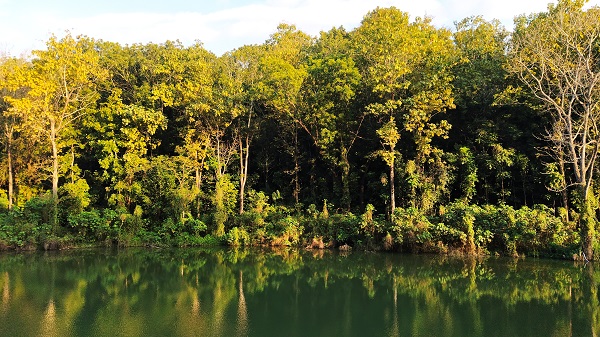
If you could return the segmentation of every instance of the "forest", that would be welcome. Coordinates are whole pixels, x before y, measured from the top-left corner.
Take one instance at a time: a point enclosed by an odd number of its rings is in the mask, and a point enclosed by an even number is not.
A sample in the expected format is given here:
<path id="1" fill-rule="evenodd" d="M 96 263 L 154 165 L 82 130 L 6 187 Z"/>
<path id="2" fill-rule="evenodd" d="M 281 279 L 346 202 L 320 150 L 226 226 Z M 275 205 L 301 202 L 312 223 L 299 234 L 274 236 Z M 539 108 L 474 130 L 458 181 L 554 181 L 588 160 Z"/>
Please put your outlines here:
<path id="1" fill-rule="evenodd" d="M 403 251 L 413 253 L 528 255 L 592 260 L 597 250 L 597 160 L 600 135 L 600 7 L 584 8 L 584 0 L 559 0 L 544 12 L 518 16 L 511 32 L 497 22 L 469 16 L 450 29 L 434 27 L 429 17 L 412 19 L 399 8 L 378 8 L 366 14 L 358 27 L 349 31 L 340 26 L 311 37 L 290 24 L 281 24 L 263 45 L 246 45 L 216 57 L 199 42 L 186 47 L 180 41 L 126 45 L 79 36 L 50 37 L 45 48 L 20 58 L 4 56 L 0 61 L 0 161 L 0 249 L 57 249 L 89 245 L 147 246 L 259 245 Z"/>

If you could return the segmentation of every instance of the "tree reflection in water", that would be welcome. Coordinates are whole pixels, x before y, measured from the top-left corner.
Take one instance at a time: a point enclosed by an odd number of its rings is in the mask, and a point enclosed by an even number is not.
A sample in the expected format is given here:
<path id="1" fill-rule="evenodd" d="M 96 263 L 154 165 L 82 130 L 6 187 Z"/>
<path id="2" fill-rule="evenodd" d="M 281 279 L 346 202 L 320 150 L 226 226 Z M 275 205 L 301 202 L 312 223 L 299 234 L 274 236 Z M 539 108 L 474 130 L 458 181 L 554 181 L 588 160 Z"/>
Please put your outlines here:
<path id="1" fill-rule="evenodd" d="M 200 336 L 328 336 L 332 335 L 407 336 L 563 336 L 596 335 L 599 331 L 598 274 L 592 263 L 585 265 L 573 262 L 499 258 L 465 259 L 437 256 L 424 256 L 355 252 L 343 255 L 333 251 L 274 250 L 266 249 L 232 250 L 215 248 L 211 249 L 159 250 L 129 249 L 123 251 L 90 250 L 50 253 L 0 254 L 0 287 L 2 291 L 0 317 L 0 336 L 52 335 L 71 336 Z"/>

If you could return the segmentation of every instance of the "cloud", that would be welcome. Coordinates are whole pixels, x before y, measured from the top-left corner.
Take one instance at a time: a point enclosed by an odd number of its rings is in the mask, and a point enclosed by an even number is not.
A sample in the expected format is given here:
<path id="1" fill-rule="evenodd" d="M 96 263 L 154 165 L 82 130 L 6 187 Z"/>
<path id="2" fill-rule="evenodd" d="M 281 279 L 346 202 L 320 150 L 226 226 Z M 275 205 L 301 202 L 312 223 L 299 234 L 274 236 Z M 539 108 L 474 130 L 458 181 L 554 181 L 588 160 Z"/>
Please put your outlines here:
<path id="1" fill-rule="evenodd" d="M 301 30 L 314 36 L 333 27 L 343 26 L 348 30 L 358 27 L 364 15 L 375 8 L 394 6 L 409 13 L 412 18 L 419 16 L 431 16 L 435 26 L 453 28 L 453 22 L 474 15 L 481 15 L 486 19 L 498 18 L 508 29 L 512 28 L 512 20 L 518 14 L 545 11 L 548 0 L 423 0 L 419 1 L 407 0 L 264 0 L 260 1 L 244 0 L 218 0 L 218 7 L 204 7 L 204 13 L 197 10 L 203 6 L 195 4 L 196 11 L 187 11 L 186 8 L 192 8 L 186 0 L 172 0 L 171 10 L 144 11 L 144 6 L 125 13 L 116 11 L 118 1 L 104 3 L 100 13 L 87 7 L 86 15 L 76 17 L 73 11 L 56 5 L 52 6 L 42 2 L 33 9 L 15 2 L 0 11 L 0 30 L 11 33 L 0 36 L 0 48 L 18 51 L 44 48 L 44 43 L 53 32 L 59 36 L 68 30 L 75 34 L 83 34 L 95 38 L 127 44 L 152 42 L 159 43 L 169 40 L 178 40 L 187 45 L 199 40 L 204 43 L 205 47 L 219 55 L 242 45 L 263 43 L 281 22 L 294 24 Z M 590 4 L 599 4 L 600 0 L 591 0 Z"/>

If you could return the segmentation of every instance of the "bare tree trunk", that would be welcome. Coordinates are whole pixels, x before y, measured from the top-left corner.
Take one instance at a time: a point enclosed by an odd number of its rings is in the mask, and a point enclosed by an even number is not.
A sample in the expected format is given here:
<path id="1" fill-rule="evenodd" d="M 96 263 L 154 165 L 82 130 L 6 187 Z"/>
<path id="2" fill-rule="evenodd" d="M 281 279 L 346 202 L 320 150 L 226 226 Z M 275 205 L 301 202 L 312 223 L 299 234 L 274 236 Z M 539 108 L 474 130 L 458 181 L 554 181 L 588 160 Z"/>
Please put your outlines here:
<path id="1" fill-rule="evenodd" d="M 350 188 L 349 186 L 350 164 L 348 158 L 348 149 L 342 148 L 341 160 L 342 162 L 341 169 L 342 167 L 342 201 L 344 208 L 348 211 L 350 210 L 351 206 Z"/>
<path id="2" fill-rule="evenodd" d="M 53 164 L 52 173 L 52 195 L 53 199 L 58 199 L 58 152 L 56 134 L 55 124 L 54 120 L 51 120 L 50 127 L 51 127 L 50 134 L 50 138 L 52 149 L 52 166 Z"/>
<path id="3" fill-rule="evenodd" d="M 12 154 L 11 144 L 10 140 L 9 140 L 7 152 L 7 156 L 8 176 L 8 210 L 12 210 L 13 206 L 14 190 L 14 179 L 13 175 Z"/>
<path id="4" fill-rule="evenodd" d="M 71 149 L 71 156 L 70 173 L 71 182 L 73 185 L 74 181 L 74 169 L 75 159 L 74 148 L 72 144 Z"/>
<path id="5" fill-rule="evenodd" d="M 200 215 L 200 198 L 199 200 L 200 192 L 200 187 L 201 175 L 200 170 L 197 166 L 195 169 L 195 186 L 198 193 L 198 194 L 196 197 L 196 217 L 197 219 Z"/>
<path id="6" fill-rule="evenodd" d="M 395 160 L 392 159 L 390 167 L 390 177 L 389 181 L 390 187 L 390 210 L 392 216 L 394 212 L 396 207 L 395 200 Z"/>
<path id="7" fill-rule="evenodd" d="M 294 189 L 293 194 L 295 201 L 296 204 L 300 203 L 299 202 L 300 185 L 299 182 L 299 163 L 298 134 L 298 130 L 296 125 L 295 129 L 294 140 L 294 164 L 295 162 L 294 171 Z"/>
<path id="8" fill-rule="evenodd" d="M 249 151 L 250 141 L 250 137 L 246 136 L 244 140 L 240 135 L 239 140 L 240 170 L 240 174 L 239 203 L 239 214 L 242 214 L 244 211 L 245 189 L 248 173 Z"/>
<path id="9" fill-rule="evenodd" d="M 561 175 L 562 183 L 562 187 L 561 194 L 563 206 L 565 208 L 566 212 L 566 220 L 568 223 L 569 219 L 569 209 L 568 200 L 567 185 L 565 175 L 565 168 L 564 155 L 562 151 L 559 154 L 559 171 Z"/>
<path id="10" fill-rule="evenodd" d="M 11 210 L 13 208 L 14 188 L 13 166 L 12 159 L 12 138 L 13 134 L 12 132 L 12 128 L 9 128 L 6 124 L 6 133 L 7 141 L 6 146 L 7 154 L 8 188 L 8 210 Z"/>
<path id="11" fill-rule="evenodd" d="M 58 179 L 59 181 L 58 170 L 59 163 L 58 160 L 58 150 L 56 132 L 56 127 L 54 119 L 50 119 L 50 140 L 52 148 L 52 211 L 51 220 L 50 220 L 53 232 L 56 233 L 58 226 Z"/>
<path id="12" fill-rule="evenodd" d="M 251 138 L 250 133 L 250 129 L 252 118 L 252 105 L 250 105 L 248 115 L 247 128 L 245 137 L 242 137 L 240 129 L 240 134 L 238 134 L 239 147 L 240 165 L 240 173 L 239 204 L 239 214 L 242 214 L 244 211 L 245 189 L 246 184 L 248 175 L 248 171 L 249 153 Z"/>

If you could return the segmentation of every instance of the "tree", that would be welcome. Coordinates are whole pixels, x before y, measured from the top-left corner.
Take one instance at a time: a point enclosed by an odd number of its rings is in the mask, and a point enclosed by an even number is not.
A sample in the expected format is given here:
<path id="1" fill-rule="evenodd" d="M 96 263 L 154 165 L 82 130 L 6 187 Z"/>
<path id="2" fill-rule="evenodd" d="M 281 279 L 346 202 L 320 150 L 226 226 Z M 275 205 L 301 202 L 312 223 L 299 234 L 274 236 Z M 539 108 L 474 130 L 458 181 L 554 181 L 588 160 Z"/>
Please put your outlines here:
<path id="1" fill-rule="evenodd" d="M 287 148 L 293 157 L 294 167 L 291 171 L 293 178 L 293 196 L 296 203 L 300 203 L 300 182 L 299 178 L 300 166 L 300 157 L 298 135 L 298 129 L 301 128 L 311 133 L 303 123 L 299 115 L 300 90 L 307 75 L 306 68 L 303 63 L 305 59 L 304 54 L 307 49 L 312 43 L 312 39 L 292 25 L 280 24 L 277 30 L 265 44 L 266 52 L 259 67 L 264 76 L 263 80 L 258 85 L 259 96 L 264 102 L 265 106 L 271 110 L 279 121 L 281 128 L 288 140 Z"/>
<path id="2" fill-rule="evenodd" d="M 33 195 L 43 177 L 38 170 L 42 163 L 43 151 L 39 151 L 45 144 L 36 130 L 26 125 L 26 112 L 16 107 L 11 103 L 17 100 L 22 99 L 26 96 L 28 91 L 27 85 L 19 76 L 32 65 L 23 59 L 10 58 L 3 60 L 0 66 L 0 118 L 1 138 L 0 142 L 4 145 L 5 154 L 7 194 L 7 209 L 11 209 L 19 202 L 19 189 L 22 192 L 30 187 L 35 187 L 28 193 L 20 193 L 25 197 Z"/>
<path id="3" fill-rule="evenodd" d="M 0 87 L 2 92 L 0 124 L 2 125 L 2 142 L 6 151 L 7 181 L 7 202 L 7 209 L 12 209 L 14 202 L 14 189 L 15 181 L 14 176 L 15 146 L 14 144 L 23 123 L 23 116 L 20 111 L 14 109 L 10 103 L 11 99 L 18 99 L 23 97 L 26 93 L 26 89 L 15 83 L 15 74 L 19 72 L 19 67 L 25 67 L 29 66 L 23 60 L 17 59 L 5 59 L 0 66 Z"/>
<path id="4" fill-rule="evenodd" d="M 475 177 L 480 183 L 476 185 L 475 201 L 488 203 L 513 201 L 515 205 L 526 204 L 534 199 L 527 196 L 542 195 L 544 191 L 538 191 L 532 186 L 540 169 L 531 169 L 533 165 L 538 165 L 538 161 L 535 157 L 535 149 L 540 146 L 538 137 L 533 136 L 533 131 L 539 127 L 538 114 L 526 105 L 513 99 L 506 99 L 503 90 L 518 81 L 506 71 L 508 40 L 508 33 L 498 20 L 487 21 L 479 17 L 468 17 L 456 23 L 453 38 L 458 54 L 458 59 L 453 68 L 453 84 L 456 97 L 456 109 L 449 114 L 449 122 L 453 125 L 445 149 L 458 152 L 457 157 L 463 156 L 465 147 L 471 152 L 477 173 Z M 517 193 L 517 188 L 522 188 L 523 193 Z M 516 158 L 530 158 L 527 160 L 516 160 Z M 521 185 L 517 184 L 517 178 L 521 179 Z M 455 185 L 455 191 L 463 188 Z M 459 172 L 459 180 L 464 176 Z"/>
<path id="5" fill-rule="evenodd" d="M 341 202 L 345 210 L 350 210 L 351 203 L 350 190 L 350 173 L 351 167 L 350 152 L 358 136 L 365 115 L 354 103 L 361 77 L 357 67 L 350 53 L 350 35 L 341 28 L 322 33 L 320 37 L 311 49 L 307 67 L 307 76 L 301 89 L 302 108 L 298 118 L 322 156 L 341 176 L 342 193 Z"/>
<path id="6" fill-rule="evenodd" d="M 575 186 L 580 198 L 581 237 L 582 249 L 590 260 L 593 256 L 596 220 L 594 213 L 594 194 L 592 186 L 600 142 L 600 107 L 598 103 L 600 99 L 600 9 L 595 7 L 586 11 L 582 10 L 585 0 L 562 0 L 556 5 L 550 5 L 547 12 L 519 18 L 512 40 L 510 56 L 509 70 L 518 76 L 523 83 L 539 101 L 551 122 L 545 137 L 549 144 L 548 150 L 556 162 L 565 162 L 570 166 L 569 175 L 570 185 Z"/>
<path id="7" fill-rule="evenodd" d="M 382 138 L 389 136 L 393 127 L 390 122 L 401 121 L 403 130 L 409 133 L 414 146 L 406 158 L 414 158 L 407 163 L 407 173 L 413 182 L 411 200 L 423 202 L 423 206 L 427 208 L 432 204 L 430 194 L 438 193 L 445 185 L 447 180 L 437 173 L 443 171 L 443 163 L 441 159 L 441 150 L 432 146 L 433 139 L 437 137 L 447 137 L 450 126 L 446 121 L 436 116 L 454 107 L 450 72 L 454 57 L 454 49 L 448 30 L 434 28 L 429 18 L 419 18 L 410 23 L 408 14 L 392 8 L 379 8 L 367 14 L 358 28 L 353 33 L 353 38 L 359 57 L 358 63 L 369 91 L 374 95 L 365 109 L 378 118 L 383 131 L 378 132 L 384 146 L 394 146 L 378 153 L 383 154 L 390 171 L 389 184 L 394 185 L 395 160 L 397 139 L 394 143 Z M 390 189 L 390 211 L 394 212 L 396 195 L 393 185 Z"/>
<path id="8" fill-rule="evenodd" d="M 68 131 L 80 117 L 91 111 L 94 107 L 99 96 L 95 86 L 99 80 L 106 76 L 106 71 L 99 65 L 99 56 L 94 47 L 94 41 L 86 37 L 73 37 L 69 34 L 60 40 L 53 36 L 47 43 L 47 50 L 39 50 L 33 52 L 34 59 L 30 68 L 24 68 L 20 75 L 23 85 L 27 87 L 27 95 L 21 99 L 14 100 L 12 104 L 26 115 L 26 124 L 47 137 L 50 149 L 52 166 L 51 170 L 53 209 L 52 225 L 55 231 L 58 224 L 57 215 L 59 175 L 59 162 L 63 144 L 62 142 Z"/>
<path id="9" fill-rule="evenodd" d="M 250 157 L 250 146 L 255 135 L 258 130 L 259 119 L 257 121 L 260 95 L 259 97 L 258 86 L 262 79 L 262 73 L 259 69 L 265 51 L 264 46 L 252 45 L 239 48 L 230 53 L 225 54 L 222 58 L 224 62 L 224 74 L 228 80 L 228 86 L 225 91 L 229 94 L 232 105 L 231 109 L 237 112 L 232 127 L 238 154 L 239 166 L 239 214 L 244 213 L 245 193 L 249 174 L 248 170 Z"/>

